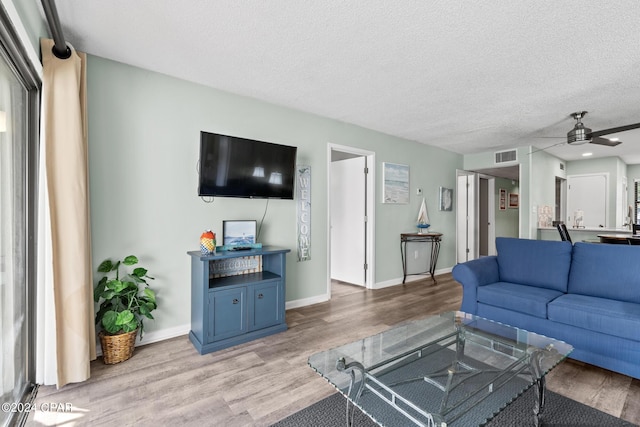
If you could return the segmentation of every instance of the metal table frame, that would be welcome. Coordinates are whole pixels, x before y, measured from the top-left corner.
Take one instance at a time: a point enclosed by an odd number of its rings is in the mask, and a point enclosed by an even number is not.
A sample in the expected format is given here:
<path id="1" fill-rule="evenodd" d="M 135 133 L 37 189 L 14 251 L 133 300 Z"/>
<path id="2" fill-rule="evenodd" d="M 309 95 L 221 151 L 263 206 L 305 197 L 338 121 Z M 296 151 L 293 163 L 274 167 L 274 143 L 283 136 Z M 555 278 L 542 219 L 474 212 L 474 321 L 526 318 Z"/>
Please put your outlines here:
<path id="1" fill-rule="evenodd" d="M 357 404 L 365 389 L 375 394 L 383 401 L 402 414 L 417 427 L 442 427 L 472 409 L 474 405 L 488 397 L 493 391 L 520 374 L 527 373 L 534 378 L 535 396 L 533 411 L 534 426 L 538 427 L 545 403 L 545 379 L 541 365 L 541 361 L 549 351 L 556 352 L 551 345 L 545 349 L 530 347 L 516 352 L 516 345 L 497 336 L 488 336 L 478 335 L 471 329 L 467 330 L 464 326 L 458 325 L 455 332 L 372 366 L 366 367 L 355 361 L 348 363 L 344 356 L 337 360 L 336 370 L 350 374 L 350 382 L 346 397 Z M 392 388 L 394 384 L 386 385 L 369 372 L 384 367 L 389 370 L 401 369 L 405 363 L 416 359 L 408 356 L 426 357 L 435 352 L 444 350 L 453 343 L 456 348 L 456 357 L 453 365 L 432 373 L 416 372 L 416 377 L 402 382 L 421 381 L 428 382 L 444 392 L 439 414 L 430 414 L 395 392 Z M 463 383 L 467 376 L 471 377 L 483 372 L 462 362 L 466 340 L 474 340 L 476 336 L 489 344 L 489 348 L 498 349 L 502 348 L 504 353 L 514 362 L 503 370 L 495 369 L 496 377 L 455 405 L 466 405 L 466 410 L 446 422 L 444 417 L 457 406 L 449 406 L 448 400 L 450 391 Z M 399 406 L 398 401 L 403 403 L 427 419 L 426 423 L 420 421 Z M 350 411 L 347 401 L 346 425 L 352 427 L 354 406 Z M 444 382 L 436 380 L 437 377 L 445 377 Z M 434 349 L 432 348 L 434 344 L 440 344 Z M 455 381 L 455 377 L 462 377 Z"/>
<path id="2" fill-rule="evenodd" d="M 400 238 L 400 245 L 403 273 L 403 279 L 402 283 L 404 284 L 408 275 L 416 275 L 429 273 L 434 283 L 437 283 L 434 275 L 440 248 L 440 244 L 442 236 L 442 233 L 401 233 Z M 431 243 L 430 265 L 428 271 L 407 274 L 407 259 L 406 246 L 408 242 L 418 242 Z"/>

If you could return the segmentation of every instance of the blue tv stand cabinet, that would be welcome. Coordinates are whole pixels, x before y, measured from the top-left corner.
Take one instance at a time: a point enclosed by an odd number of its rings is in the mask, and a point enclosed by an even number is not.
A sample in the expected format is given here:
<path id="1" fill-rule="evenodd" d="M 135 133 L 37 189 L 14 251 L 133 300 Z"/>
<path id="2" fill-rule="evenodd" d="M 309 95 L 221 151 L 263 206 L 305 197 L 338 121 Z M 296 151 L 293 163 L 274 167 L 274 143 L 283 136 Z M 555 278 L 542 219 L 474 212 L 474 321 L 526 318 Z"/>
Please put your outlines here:
<path id="1" fill-rule="evenodd" d="M 287 330 L 285 319 L 285 292 L 286 254 L 289 249 L 266 246 L 258 249 L 219 252 L 215 255 L 204 255 L 199 251 L 188 251 L 191 258 L 191 328 L 189 339 L 201 355 Z M 210 261 L 222 261 L 227 260 L 233 264 L 236 258 L 262 256 L 262 271 L 224 277 L 213 278 Z"/>

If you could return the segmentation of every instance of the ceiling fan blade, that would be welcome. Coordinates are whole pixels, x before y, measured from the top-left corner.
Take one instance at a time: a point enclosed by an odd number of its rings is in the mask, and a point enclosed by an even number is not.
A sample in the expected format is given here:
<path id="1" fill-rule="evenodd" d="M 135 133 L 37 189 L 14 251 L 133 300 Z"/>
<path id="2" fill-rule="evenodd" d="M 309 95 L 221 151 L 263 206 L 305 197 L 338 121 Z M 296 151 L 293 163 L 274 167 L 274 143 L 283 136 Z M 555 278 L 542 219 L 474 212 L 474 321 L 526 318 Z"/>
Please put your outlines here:
<path id="1" fill-rule="evenodd" d="M 565 141 L 563 141 L 543 148 L 539 148 L 528 153 L 529 155 L 542 151 L 547 151 L 545 150 L 561 145 L 568 143 Z"/>
<path id="2" fill-rule="evenodd" d="M 632 124 L 603 130 L 591 132 L 590 136 L 595 137 L 622 132 L 634 129 L 640 128 L 640 123 L 635 123 L 637 124 Z"/>
<path id="3" fill-rule="evenodd" d="M 616 146 L 622 143 L 623 142 L 618 140 L 614 141 L 610 140 L 606 138 L 602 138 L 595 136 L 597 137 L 592 137 L 592 139 L 589 143 L 607 146 Z"/>

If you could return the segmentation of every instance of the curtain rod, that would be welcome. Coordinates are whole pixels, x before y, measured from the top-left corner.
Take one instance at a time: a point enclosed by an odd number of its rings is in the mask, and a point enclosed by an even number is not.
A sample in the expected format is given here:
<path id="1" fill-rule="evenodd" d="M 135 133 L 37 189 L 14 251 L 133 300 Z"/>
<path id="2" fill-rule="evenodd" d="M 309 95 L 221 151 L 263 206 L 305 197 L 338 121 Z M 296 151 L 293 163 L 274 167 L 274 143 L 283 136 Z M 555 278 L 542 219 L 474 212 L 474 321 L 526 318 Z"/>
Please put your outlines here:
<path id="1" fill-rule="evenodd" d="M 41 0 L 42 5 L 45 13 L 46 19 L 50 29 L 54 42 L 54 46 L 52 49 L 53 54 L 60 59 L 68 59 L 71 55 L 71 50 L 66 44 L 63 34 L 54 0 Z"/>

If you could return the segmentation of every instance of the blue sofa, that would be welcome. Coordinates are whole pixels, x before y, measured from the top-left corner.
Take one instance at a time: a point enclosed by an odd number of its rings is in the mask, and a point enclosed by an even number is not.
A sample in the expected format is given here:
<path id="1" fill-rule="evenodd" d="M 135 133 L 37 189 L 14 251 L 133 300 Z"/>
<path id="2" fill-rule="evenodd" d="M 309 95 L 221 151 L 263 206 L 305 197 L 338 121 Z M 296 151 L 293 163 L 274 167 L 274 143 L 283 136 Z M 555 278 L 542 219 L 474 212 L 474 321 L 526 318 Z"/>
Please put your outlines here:
<path id="1" fill-rule="evenodd" d="M 462 311 L 480 316 L 565 341 L 575 348 L 569 357 L 640 379 L 640 246 L 582 243 L 505 238 L 496 238 L 497 256 L 489 256 L 456 265 L 453 269 L 453 278 L 463 286 Z"/>

